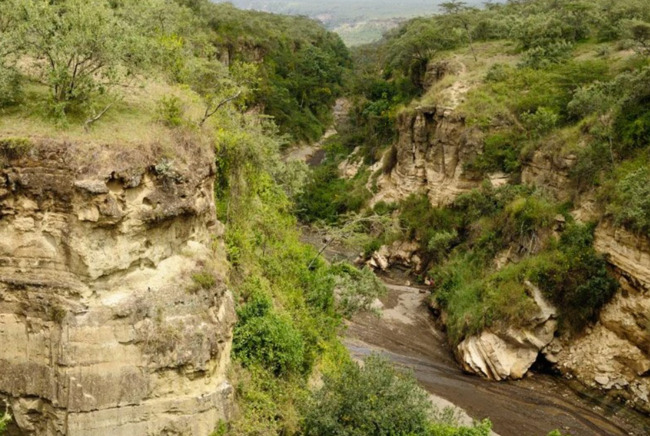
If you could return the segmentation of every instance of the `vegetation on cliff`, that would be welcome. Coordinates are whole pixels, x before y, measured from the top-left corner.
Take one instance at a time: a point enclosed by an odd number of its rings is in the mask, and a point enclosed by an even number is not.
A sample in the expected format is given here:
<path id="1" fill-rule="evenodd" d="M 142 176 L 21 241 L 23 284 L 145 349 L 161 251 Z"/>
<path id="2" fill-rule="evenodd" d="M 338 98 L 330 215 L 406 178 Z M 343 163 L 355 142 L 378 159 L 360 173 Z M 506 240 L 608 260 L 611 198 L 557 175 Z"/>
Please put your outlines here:
<path id="1" fill-rule="evenodd" d="M 206 0 L 88 1 L 0 0 L 0 131 L 6 138 L 9 153 L 28 140 L 16 135 L 68 136 L 111 143 L 116 147 L 134 145 L 154 147 L 161 158 L 154 171 L 163 174 L 172 173 L 176 160 L 184 160 L 185 142 L 215 147 L 216 155 L 218 217 L 225 226 L 226 249 L 231 268 L 229 283 L 237 302 L 238 322 L 234 330 L 231 379 L 235 382 L 237 409 L 232 422 L 217 426 L 217 431 L 232 434 L 296 434 L 305 432 L 315 410 L 304 406 L 312 395 L 309 382 L 323 372 L 333 379 L 344 377 L 355 367 L 338 338 L 344 317 L 368 306 L 383 290 L 383 286 L 369 270 L 359 271 L 348 264 L 329 264 L 320 259 L 314 249 L 300 242 L 294 211 L 294 199 L 302 192 L 306 174 L 304 165 L 283 162 L 280 152 L 288 142 L 318 139 L 331 121 L 331 108 L 342 87 L 344 71 L 349 67 L 349 56 L 340 39 L 310 19 L 241 11 L 227 4 L 214 4 Z M 384 365 L 382 371 L 395 378 L 389 387 L 407 391 L 407 398 L 423 398 L 424 394 L 409 380 Z M 193 274 L 186 291 L 193 294 L 214 286 L 215 278 L 205 271 Z M 424 424 L 430 419 L 428 406 L 417 413 Z M 378 418 L 368 420 L 382 426 L 387 423 Z M 367 389 L 381 389 L 371 381 Z"/>
<path id="2" fill-rule="evenodd" d="M 560 310 L 560 322 L 566 331 L 578 331 L 596 319 L 600 308 L 614 295 L 617 286 L 605 258 L 593 249 L 593 228 L 598 221 L 611 222 L 639 235 L 649 235 L 648 166 L 650 147 L 648 94 L 650 7 L 645 1 L 603 2 L 538 0 L 487 5 L 484 10 L 469 8 L 460 2 L 450 2 L 447 14 L 410 20 L 377 43 L 353 50 L 357 75 L 353 85 L 352 123 L 334 141 L 348 153 L 330 154 L 329 168 L 317 168 L 299 209 L 306 221 L 344 222 L 348 211 L 391 216 L 401 225 L 401 235 L 368 228 L 376 241 L 367 246 L 377 248 L 398 238 L 419 240 L 426 269 L 422 274 L 435 282 L 435 299 L 447 313 L 450 339 L 455 343 L 496 323 L 520 324 L 530 316 L 535 306 L 524 284 L 528 281 L 539 287 Z M 466 128 L 479 132 L 483 149 L 464 162 L 463 175 L 473 180 L 486 179 L 483 188 L 461 195 L 449 205 L 432 206 L 425 193 L 418 193 L 395 204 L 380 202 L 371 210 L 367 203 L 382 173 L 390 174 L 397 164 L 397 116 L 407 117 L 418 106 L 436 106 L 459 113 Z M 547 186 L 529 177 L 522 183 L 524 171 L 546 157 L 564 168 L 549 167 L 548 171 L 566 172 L 567 182 L 562 186 Z M 363 159 L 363 166 L 351 181 L 337 177 L 337 165 L 355 150 L 351 159 Z M 492 188 L 489 177 L 496 174 L 507 179 L 507 187 Z M 577 210 L 592 201 L 588 216 Z M 348 195 L 339 200 L 337 192 L 344 185 Z M 357 195 L 350 185 L 363 186 Z"/>
<path id="3" fill-rule="evenodd" d="M 317 139 L 330 121 L 331 106 L 341 90 L 343 72 L 349 65 L 349 54 L 340 39 L 309 19 L 241 11 L 227 4 L 216 5 L 207 1 L 168 1 L 162 0 L 111 2 L 101 0 L 52 2 L 3 0 L 0 5 L 0 106 L 5 114 L 56 121 L 60 124 L 85 123 L 87 128 L 110 110 L 127 112 L 134 107 L 127 95 L 148 83 L 145 77 L 187 87 L 202 99 L 204 114 L 211 114 L 221 101 L 233 102 L 242 108 L 256 108 L 273 117 L 282 132 L 296 139 Z M 158 96 L 169 101 L 172 95 Z M 202 124 L 205 120 L 200 118 L 195 122 Z"/>

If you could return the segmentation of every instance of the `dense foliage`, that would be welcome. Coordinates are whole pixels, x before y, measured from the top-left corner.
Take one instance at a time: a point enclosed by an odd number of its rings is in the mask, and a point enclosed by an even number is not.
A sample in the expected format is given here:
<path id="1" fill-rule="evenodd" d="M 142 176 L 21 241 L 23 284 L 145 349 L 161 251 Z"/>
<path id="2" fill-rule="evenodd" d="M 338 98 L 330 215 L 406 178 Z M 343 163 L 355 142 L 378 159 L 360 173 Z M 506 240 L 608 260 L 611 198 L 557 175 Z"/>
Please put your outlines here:
<path id="1" fill-rule="evenodd" d="M 342 435 L 347 436 L 380 435 L 465 436 L 486 436 L 490 434 L 491 426 L 488 420 L 473 427 L 460 427 L 451 419 L 442 419 L 440 415 L 433 422 L 434 410 L 426 392 L 421 389 L 414 378 L 409 374 L 397 371 L 383 358 L 376 356 L 369 356 L 362 366 L 352 362 L 347 363 L 341 371 L 324 377 L 323 386 L 313 394 L 307 408 L 305 419 L 305 435 Z"/>

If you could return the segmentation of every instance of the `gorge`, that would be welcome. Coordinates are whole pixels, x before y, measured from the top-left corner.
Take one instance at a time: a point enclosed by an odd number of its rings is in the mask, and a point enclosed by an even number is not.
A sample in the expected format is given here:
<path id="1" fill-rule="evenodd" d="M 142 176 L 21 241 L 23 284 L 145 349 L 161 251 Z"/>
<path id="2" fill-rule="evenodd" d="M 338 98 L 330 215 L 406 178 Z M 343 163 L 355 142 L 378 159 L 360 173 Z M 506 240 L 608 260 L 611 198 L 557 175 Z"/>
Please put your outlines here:
<path id="1" fill-rule="evenodd" d="M 0 434 L 21 436 L 102 435 L 420 435 L 424 436 L 551 435 L 642 435 L 650 432 L 650 6 L 644 1 L 531 0 L 490 3 L 479 9 L 455 0 L 444 4 L 441 14 L 405 19 L 373 43 L 351 48 L 315 19 L 236 9 L 233 5 L 205 0 L 60 0 L 0 0 Z"/>

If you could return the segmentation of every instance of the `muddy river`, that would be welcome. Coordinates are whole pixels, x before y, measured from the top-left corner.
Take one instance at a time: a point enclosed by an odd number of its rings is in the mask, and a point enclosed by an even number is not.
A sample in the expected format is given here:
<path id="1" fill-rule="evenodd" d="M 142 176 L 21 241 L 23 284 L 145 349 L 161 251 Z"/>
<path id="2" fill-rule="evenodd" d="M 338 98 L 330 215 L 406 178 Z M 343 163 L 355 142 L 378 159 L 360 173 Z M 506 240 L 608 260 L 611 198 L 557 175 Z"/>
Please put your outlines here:
<path id="1" fill-rule="evenodd" d="M 596 392 L 585 389 L 580 383 L 547 373 L 541 368 L 529 372 L 529 376 L 519 381 L 491 382 L 461 371 L 450 350 L 444 333 L 437 326 L 426 304 L 428 293 L 425 289 L 405 285 L 409 277 L 393 275 L 393 278 L 383 277 L 389 292 L 382 299 L 381 315 L 361 313 L 347 324 L 344 341 L 353 356 L 360 359 L 372 353 L 380 353 L 395 363 L 411 370 L 421 385 L 439 401 L 435 401 L 441 407 L 453 404 L 471 419 L 490 418 L 494 432 L 501 436 L 544 436 L 556 429 L 573 436 L 618 435 L 650 436 L 650 417 L 637 413 L 618 402 L 604 398 Z M 351 260 L 354 256 L 345 249 L 332 245 L 323 254 L 330 260 Z M 323 246 L 320 236 L 303 229 L 303 240 L 319 248 Z"/>
<path id="2" fill-rule="evenodd" d="M 354 357 L 362 358 L 371 353 L 381 353 L 397 364 L 411 369 L 420 383 L 427 391 L 452 403 L 463 410 L 474 419 L 489 418 L 493 423 L 493 430 L 501 436 L 545 435 L 555 429 L 576 436 L 607 435 L 650 435 L 650 418 L 624 408 L 621 404 L 590 395 L 583 389 L 559 377 L 534 371 L 525 380 L 506 382 L 491 382 L 461 372 L 450 351 L 444 333 L 437 328 L 426 304 L 427 291 L 415 287 L 399 285 L 386 278 L 389 292 L 382 300 L 383 307 L 380 316 L 368 313 L 358 315 L 348 325 L 344 342 Z"/>

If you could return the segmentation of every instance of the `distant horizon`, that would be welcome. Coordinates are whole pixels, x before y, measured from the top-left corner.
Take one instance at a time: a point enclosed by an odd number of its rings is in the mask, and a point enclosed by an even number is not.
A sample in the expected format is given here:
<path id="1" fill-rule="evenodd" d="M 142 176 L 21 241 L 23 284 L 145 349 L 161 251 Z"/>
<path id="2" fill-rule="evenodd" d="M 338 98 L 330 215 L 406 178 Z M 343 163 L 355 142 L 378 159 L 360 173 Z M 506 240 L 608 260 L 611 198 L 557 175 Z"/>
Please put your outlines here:
<path id="1" fill-rule="evenodd" d="M 389 30 L 398 26 L 401 21 L 420 16 L 430 16 L 440 12 L 440 6 L 445 0 L 403 0 L 399 2 L 388 0 L 332 0 L 324 2 L 318 1 L 298 0 L 212 0 L 216 2 L 231 3 L 238 8 L 291 15 L 302 15 L 318 20 L 328 29 L 338 33 L 346 43 L 350 46 L 373 42 L 381 38 L 382 34 Z M 487 2 L 480 0 L 465 0 L 468 5 L 476 7 L 483 7 Z M 498 0 L 491 3 L 503 3 Z"/>

